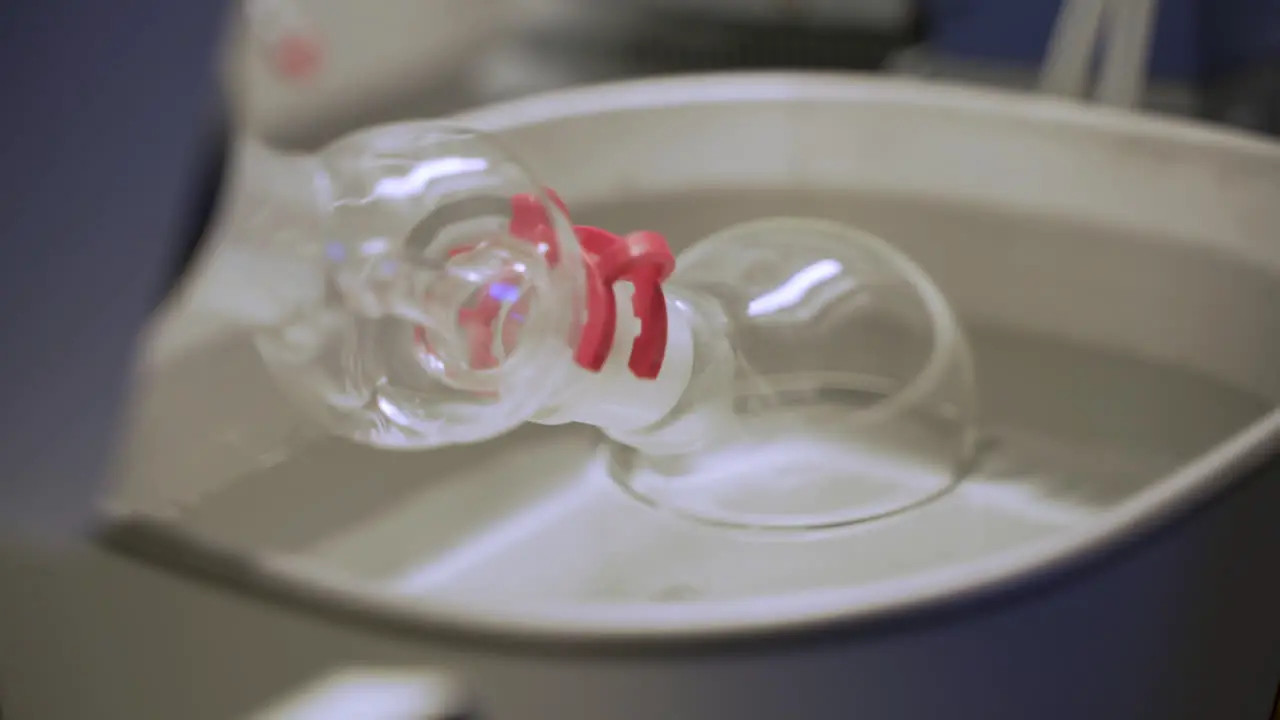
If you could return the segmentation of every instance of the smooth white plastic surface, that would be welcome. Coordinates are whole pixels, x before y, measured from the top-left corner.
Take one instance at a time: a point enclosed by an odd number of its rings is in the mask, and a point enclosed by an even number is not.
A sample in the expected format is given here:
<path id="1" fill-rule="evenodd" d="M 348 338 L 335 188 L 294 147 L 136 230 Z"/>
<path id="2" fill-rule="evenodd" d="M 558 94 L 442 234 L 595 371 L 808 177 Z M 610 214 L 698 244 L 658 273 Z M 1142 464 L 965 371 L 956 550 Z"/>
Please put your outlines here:
<path id="1" fill-rule="evenodd" d="M 600 371 L 594 372 L 579 368 L 575 370 L 567 392 L 559 397 L 552 409 L 533 418 L 534 422 L 550 425 L 578 422 L 607 429 L 615 433 L 638 430 L 657 422 L 671 413 L 687 390 L 693 370 L 694 354 L 693 332 L 682 313 L 669 311 L 668 337 L 664 362 L 658 376 L 652 379 L 637 378 L 627 366 L 634 339 L 640 331 L 640 323 L 630 310 L 632 289 L 628 283 L 619 283 L 615 288 L 617 315 L 617 330 L 610 354 Z"/>
<path id="2" fill-rule="evenodd" d="M 268 6 L 244 15 L 231 48 L 231 85 L 246 128 L 270 136 L 291 136 L 340 126 L 373 113 L 385 118 L 384 108 L 425 92 L 461 70 L 491 47 L 504 30 L 504 0 L 377 0 L 376 11 L 363 3 L 346 0 L 252 0 L 253 4 L 265 6 L 288 5 L 284 10 Z M 278 23 L 254 28 L 255 17 L 273 21 L 281 15 L 301 17 L 302 28 L 317 45 L 321 56 L 315 72 L 301 77 L 283 76 L 272 63 L 273 43 L 281 37 Z"/>

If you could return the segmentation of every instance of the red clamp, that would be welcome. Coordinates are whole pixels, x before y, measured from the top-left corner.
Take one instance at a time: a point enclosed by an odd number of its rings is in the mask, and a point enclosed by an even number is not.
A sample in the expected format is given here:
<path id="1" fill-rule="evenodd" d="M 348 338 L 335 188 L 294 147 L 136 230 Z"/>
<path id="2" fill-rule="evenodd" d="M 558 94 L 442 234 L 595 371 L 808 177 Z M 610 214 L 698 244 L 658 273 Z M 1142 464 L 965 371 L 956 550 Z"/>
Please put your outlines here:
<path id="1" fill-rule="evenodd" d="M 651 379 L 657 377 L 664 361 L 668 334 L 668 321 L 665 299 L 661 284 L 674 269 L 674 259 L 664 238 L 657 233 L 641 231 L 621 237 L 594 227 L 575 226 L 575 232 L 582 248 L 587 272 L 587 316 L 575 357 L 579 365 L 594 372 L 600 370 L 611 351 L 615 336 L 617 311 L 613 285 L 622 280 L 633 283 L 632 312 L 640 321 L 640 332 L 634 340 L 628 367 L 637 378 Z"/>
<path id="2" fill-rule="evenodd" d="M 619 236 L 595 227 L 575 226 L 574 230 L 582 249 L 586 283 L 586 316 L 574 358 L 581 367 L 596 373 L 602 368 L 612 348 L 616 331 L 617 311 L 613 285 L 620 281 L 630 281 L 633 286 L 632 308 L 642 327 L 633 344 L 628 367 L 637 378 L 656 379 L 662 366 L 667 345 L 668 325 L 665 298 L 661 285 L 674 269 L 674 258 L 664 238 L 659 234 L 645 231 Z M 511 235 L 534 245 L 552 268 L 560 262 L 560 255 L 554 228 L 541 201 L 533 195 L 518 195 L 513 198 L 509 230 Z M 467 335 L 471 367 L 478 369 L 492 368 L 499 364 L 492 351 L 494 326 L 501 314 L 503 301 L 487 294 L 473 307 L 460 311 L 458 325 Z M 504 324 L 501 330 L 503 346 L 509 350 L 514 346 L 517 325 Z M 529 300 L 523 296 L 510 311 L 518 316 L 528 311 Z M 562 200 L 550 189 L 545 193 L 567 217 L 569 213 Z M 423 329 L 415 330 L 416 342 L 429 349 L 430 345 Z M 471 248 L 464 246 L 452 249 L 453 256 Z"/>
<path id="3" fill-rule="evenodd" d="M 674 269 L 675 262 L 665 238 L 658 233 L 643 231 L 620 236 L 595 227 L 573 226 L 582 250 L 587 283 L 586 316 L 581 337 L 575 352 L 575 360 L 582 368 L 595 372 L 602 368 L 612 348 L 616 331 L 617 308 L 613 287 L 617 282 L 627 281 L 633 284 L 632 311 L 640 321 L 640 332 L 634 340 L 628 366 L 636 378 L 655 379 L 660 372 L 665 355 L 668 333 L 668 320 L 662 284 Z M 553 267 L 560 260 L 554 230 L 544 209 L 536 196 L 522 195 L 514 198 L 510 228 L 512 235 L 537 244 Z M 567 216 L 568 212 L 562 200 L 548 188 L 547 195 Z"/>

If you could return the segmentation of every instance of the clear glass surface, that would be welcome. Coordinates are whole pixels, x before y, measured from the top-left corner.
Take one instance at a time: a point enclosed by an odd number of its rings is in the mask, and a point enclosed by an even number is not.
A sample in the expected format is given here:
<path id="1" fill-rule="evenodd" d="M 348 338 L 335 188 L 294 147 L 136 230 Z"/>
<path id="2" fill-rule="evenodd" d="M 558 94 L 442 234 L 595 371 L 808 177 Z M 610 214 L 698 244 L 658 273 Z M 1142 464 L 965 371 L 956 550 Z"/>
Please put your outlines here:
<path id="1" fill-rule="evenodd" d="M 697 243 L 679 257 L 668 288 L 674 310 L 697 316 L 695 376 L 679 407 L 657 425 L 626 436 L 615 435 L 607 450 L 611 475 L 627 492 L 653 506 L 711 524 L 743 528 L 786 530 L 831 528 L 892 514 L 943 494 L 964 476 L 972 458 L 976 417 L 975 381 L 969 347 L 954 314 L 937 288 L 918 266 L 883 240 L 838 223 L 805 219 L 778 218 L 735 225 Z"/>
<path id="2" fill-rule="evenodd" d="M 629 494 L 653 506 L 714 525 L 764 529 L 821 529 L 889 515 L 943 494 L 963 476 L 971 459 L 976 408 L 972 361 L 963 333 L 941 293 L 915 263 L 883 240 L 835 222 L 780 217 L 733 226 L 696 243 L 677 258 L 675 273 L 664 283 L 669 327 L 663 371 L 654 381 L 632 376 L 625 367 L 635 327 L 625 289 L 618 290 L 618 336 L 602 371 L 578 368 L 573 356 L 586 319 L 587 277 L 582 250 L 563 206 L 501 144 L 476 132 L 433 123 L 406 123 L 362 130 L 309 157 L 283 157 L 258 148 L 247 160 L 222 247 L 222 302 L 255 324 L 258 348 L 276 379 L 334 433 L 379 448 L 419 449 L 491 439 L 527 422 L 587 422 L 604 431 L 610 474 Z"/>
<path id="3" fill-rule="evenodd" d="M 312 157 L 287 157 L 250 145 L 244 157 L 228 224 L 219 243 L 223 280 L 215 306 L 235 310 L 257 327 L 257 345 L 277 379 L 333 432 L 379 448 L 416 449 L 482 440 L 498 436 L 532 417 L 566 383 L 583 315 L 584 273 L 579 247 L 563 210 L 526 168 L 492 137 L 438 123 L 422 122 L 375 127 L 341 139 Z"/>

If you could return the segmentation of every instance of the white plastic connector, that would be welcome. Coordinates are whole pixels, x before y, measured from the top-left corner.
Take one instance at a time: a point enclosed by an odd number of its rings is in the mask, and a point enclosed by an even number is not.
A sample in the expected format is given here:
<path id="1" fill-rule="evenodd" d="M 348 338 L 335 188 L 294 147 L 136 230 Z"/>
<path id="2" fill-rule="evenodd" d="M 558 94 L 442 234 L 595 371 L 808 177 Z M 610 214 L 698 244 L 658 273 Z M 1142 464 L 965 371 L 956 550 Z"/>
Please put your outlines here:
<path id="1" fill-rule="evenodd" d="M 619 282 L 614 287 L 618 315 L 614 340 L 608 358 L 599 373 L 578 368 L 566 392 L 558 398 L 549 413 L 534 419 L 541 424 L 552 425 L 576 422 L 592 425 L 608 431 L 631 431 L 651 425 L 670 413 L 683 395 L 692 377 L 694 354 L 694 337 L 685 315 L 670 307 L 672 301 L 668 299 L 668 336 L 663 365 L 657 377 L 652 379 L 637 378 L 628 366 L 634 340 L 640 330 L 640 322 L 631 311 L 633 288 L 630 283 Z"/>

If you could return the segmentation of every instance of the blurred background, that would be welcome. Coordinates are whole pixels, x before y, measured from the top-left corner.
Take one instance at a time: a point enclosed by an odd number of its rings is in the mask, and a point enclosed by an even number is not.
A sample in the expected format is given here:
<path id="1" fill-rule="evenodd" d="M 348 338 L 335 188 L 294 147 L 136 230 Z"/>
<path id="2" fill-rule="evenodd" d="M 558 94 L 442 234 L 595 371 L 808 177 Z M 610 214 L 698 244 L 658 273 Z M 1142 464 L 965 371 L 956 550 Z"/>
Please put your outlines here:
<path id="1" fill-rule="evenodd" d="M 1034 86 L 1062 0 L 429 0 L 380 0 L 376 10 L 350 0 L 245 0 L 246 24 L 238 30 L 231 55 L 236 93 L 248 123 L 281 145 L 308 149 L 363 123 L 431 115 L 569 85 L 646 75 L 725 69 L 790 68 L 871 71 L 1028 89 Z M 1273 134 L 1280 130 L 1280 0 L 1164 0 L 1158 3 L 1144 106 L 1157 111 L 1197 116 Z"/>

